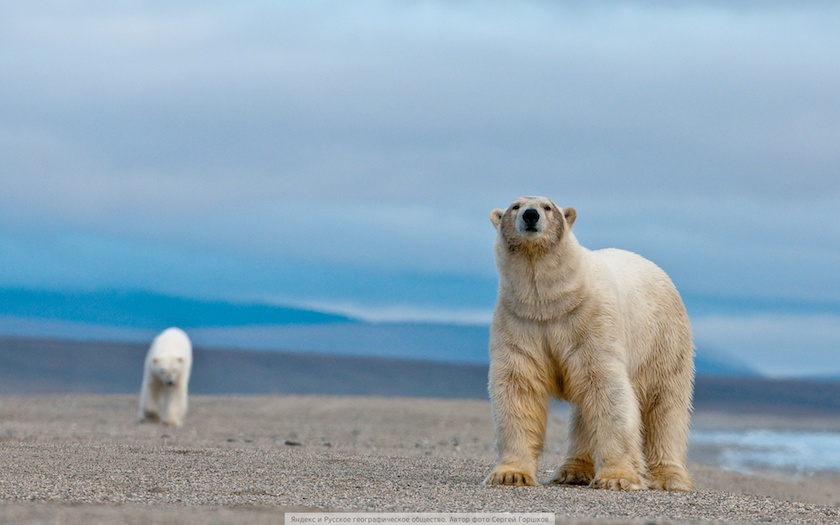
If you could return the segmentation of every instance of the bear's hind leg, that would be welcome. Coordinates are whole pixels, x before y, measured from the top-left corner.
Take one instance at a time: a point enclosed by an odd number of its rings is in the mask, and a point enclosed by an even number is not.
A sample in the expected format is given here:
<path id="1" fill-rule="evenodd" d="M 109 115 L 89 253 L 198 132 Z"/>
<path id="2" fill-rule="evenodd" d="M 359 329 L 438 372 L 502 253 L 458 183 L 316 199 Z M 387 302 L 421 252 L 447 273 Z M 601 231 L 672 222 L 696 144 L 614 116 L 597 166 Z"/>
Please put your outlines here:
<path id="1" fill-rule="evenodd" d="M 685 446 L 673 441 L 669 446 L 667 442 L 661 441 L 662 433 L 656 431 L 647 435 L 645 447 L 651 481 L 651 488 L 659 490 L 690 492 L 695 490 L 694 483 L 687 471 L 685 464 Z"/>
<path id="2" fill-rule="evenodd" d="M 571 405 L 569 424 L 569 441 L 566 459 L 558 469 L 552 480 L 553 484 L 588 485 L 594 477 L 594 463 L 592 458 L 590 444 L 592 440 L 591 434 L 586 427 L 585 422 L 581 416 L 580 409 L 575 405 Z"/>
<path id="3" fill-rule="evenodd" d="M 644 441 L 644 449 L 651 478 L 651 488 L 660 490 L 689 492 L 695 490 L 694 484 L 685 467 L 688 442 L 690 407 L 690 402 L 687 397 L 682 400 L 667 396 L 656 396 L 643 413 L 643 419 L 645 432 Z"/>
<path id="4" fill-rule="evenodd" d="M 614 490 L 643 490 L 648 488 L 647 470 L 642 449 L 641 418 L 637 399 L 623 368 L 597 365 L 585 361 L 578 364 L 576 369 L 588 372 L 570 379 L 569 391 L 581 393 L 571 402 L 578 403 L 582 419 L 592 438 L 592 453 L 595 471 L 590 487 Z M 577 381 L 586 383 L 578 386 Z"/>

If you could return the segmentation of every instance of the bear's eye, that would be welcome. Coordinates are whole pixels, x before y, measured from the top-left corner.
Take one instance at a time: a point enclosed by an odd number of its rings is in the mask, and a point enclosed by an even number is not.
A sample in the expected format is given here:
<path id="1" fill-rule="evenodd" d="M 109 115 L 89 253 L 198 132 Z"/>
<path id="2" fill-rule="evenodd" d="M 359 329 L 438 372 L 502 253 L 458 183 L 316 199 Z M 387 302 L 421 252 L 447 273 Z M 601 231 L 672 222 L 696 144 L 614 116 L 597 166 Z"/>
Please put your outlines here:
<path id="1" fill-rule="evenodd" d="M 520 205 L 515 205 L 510 209 L 515 210 L 516 210 L 520 209 Z"/>

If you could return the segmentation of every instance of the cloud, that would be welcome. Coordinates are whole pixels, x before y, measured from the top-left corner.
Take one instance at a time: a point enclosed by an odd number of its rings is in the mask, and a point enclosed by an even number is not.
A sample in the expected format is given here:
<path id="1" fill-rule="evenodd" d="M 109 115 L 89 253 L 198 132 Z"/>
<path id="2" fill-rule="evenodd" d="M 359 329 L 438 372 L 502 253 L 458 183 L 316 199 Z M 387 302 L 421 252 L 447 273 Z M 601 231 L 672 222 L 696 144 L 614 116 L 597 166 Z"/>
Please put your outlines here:
<path id="1" fill-rule="evenodd" d="M 831 279 L 839 261 L 840 99 L 837 94 L 840 8 L 829 2 L 808 4 L 695 2 L 685 6 L 645 2 L 574 3 L 510 2 L 493 4 L 434 2 L 408 4 L 382 1 L 338 6 L 319 4 L 212 4 L 194 2 L 140 7 L 97 2 L 20 4 L 10 8 L 0 25 L 0 66 L 8 73 L 0 106 L 0 229 L 19 248 L 4 261 L 9 282 L 34 282 L 38 260 L 58 257 L 53 279 L 90 285 L 115 283 L 158 284 L 202 294 L 218 288 L 263 290 L 267 296 L 304 288 L 272 276 L 271 267 L 311 284 L 319 277 L 303 278 L 307 267 L 361 281 L 384 272 L 443 282 L 445 275 L 493 283 L 492 238 L 486 212 L 521 194 L 544 194 L 579 208 L 578 236 L 587 247 L 617 246 L 637 250 L 664 266 L 687 291 L 728 296 L 836 297 L 839 291 Z M 358 288 L 345 283 L 340 301 L 358 301 Z M 484 308 L 485 295 L 477 292 L 469 308 Z M 161 264 L 174 251 L 180 266 Z M 90 271 L 97 259 L 108 268 Z"/>
<path id="2" fill-rule="evenodd" d="M 829 169 L 836 166 L 837 111 L 836 67 L 822 56 L 838 38 L 831 28 L 837 11 L 767 11 L 741 13 L 715 7 L 677 9 L 621 3 L 595 10 L 534 3 L 501 5 L 489 10 L 440 3 L 406 6 L 377 2 L 329 11 L 322 6 L 252 9 L 198 6 L 145 11 L 95 8 L 75 15 L 74 25 L 46 12 L 21 26 L 11 48 L 41 54 L 38 62 L 12 63 L 20 81 L 9 86 L 9 101 L 29 111 L 60 105 L 48 125 L 101 159 L 107 176 L 136 172 L 217 179 L 237 174 L 245 185 L 269 186 L 273 197 L 315 198 L 338 186 L 347 196 L 368 204 L 383 194 L 403 202 L 479 188 L 487 180 L 508 188 L 508 177 L 527 177 L 548 186 L 561 177 L 568 184 L 610 194 L 634 188 L 704 192 L 776 192 L 812 194 L 840 184 Z M 368 178 L 380 183 L 376 194 L 363 184 L 347 184 Z M 386 182 L 410 176 L 413 188 Z M 809 173 L 795 181 L 788 171 L 795 168 Z"/>
<path id="3" fill-rule="evenodd" d="M 840 346 L 840 315 L 745 315 L 741 316 L 712 316 L 697 318 L 692 321 L 698 346 L 707 344 L 736 356 L 763 374 L 779 377 L 792 376 L 840 376 L 840 361 L 837 350 Z"/>

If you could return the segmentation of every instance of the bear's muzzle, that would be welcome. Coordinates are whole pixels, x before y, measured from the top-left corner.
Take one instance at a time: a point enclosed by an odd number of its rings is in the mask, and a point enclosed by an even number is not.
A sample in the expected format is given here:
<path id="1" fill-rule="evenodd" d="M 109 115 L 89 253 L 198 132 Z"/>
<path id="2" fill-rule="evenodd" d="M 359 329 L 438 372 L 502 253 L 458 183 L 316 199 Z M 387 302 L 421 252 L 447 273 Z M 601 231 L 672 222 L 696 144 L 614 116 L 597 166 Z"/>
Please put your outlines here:
<path id="1" fill-rule="evenodd" d="M 522 219 L 525 225 L 525 231 L 532 232 L 538 232 L 537 224 L 539 223 L 541 217 L 539 211 L 533 208 L 527 208 L 522 214 Z"/>

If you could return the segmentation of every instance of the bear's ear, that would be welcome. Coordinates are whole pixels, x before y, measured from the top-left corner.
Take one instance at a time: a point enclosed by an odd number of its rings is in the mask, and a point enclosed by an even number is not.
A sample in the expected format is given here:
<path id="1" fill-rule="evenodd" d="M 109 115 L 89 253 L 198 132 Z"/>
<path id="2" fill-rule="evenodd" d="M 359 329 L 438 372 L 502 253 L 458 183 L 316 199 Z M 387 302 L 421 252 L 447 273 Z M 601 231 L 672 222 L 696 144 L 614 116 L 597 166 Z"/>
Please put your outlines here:
<path id="1" fill-rule="evenodd" d="M 504 214 L 503 210 L 497 208 L 491 211 L 489 215 L 490 220 L 494 227 L 494 228 L 498 229 L 502 218 Z"/>
<path id="2" fill-rule="evenodd" d="M 570 229 L 574 223 L 576 219 L 576 211 L 573 207 L 568 207 L 563 209 L 563 213 L 567 223 Z"/>

